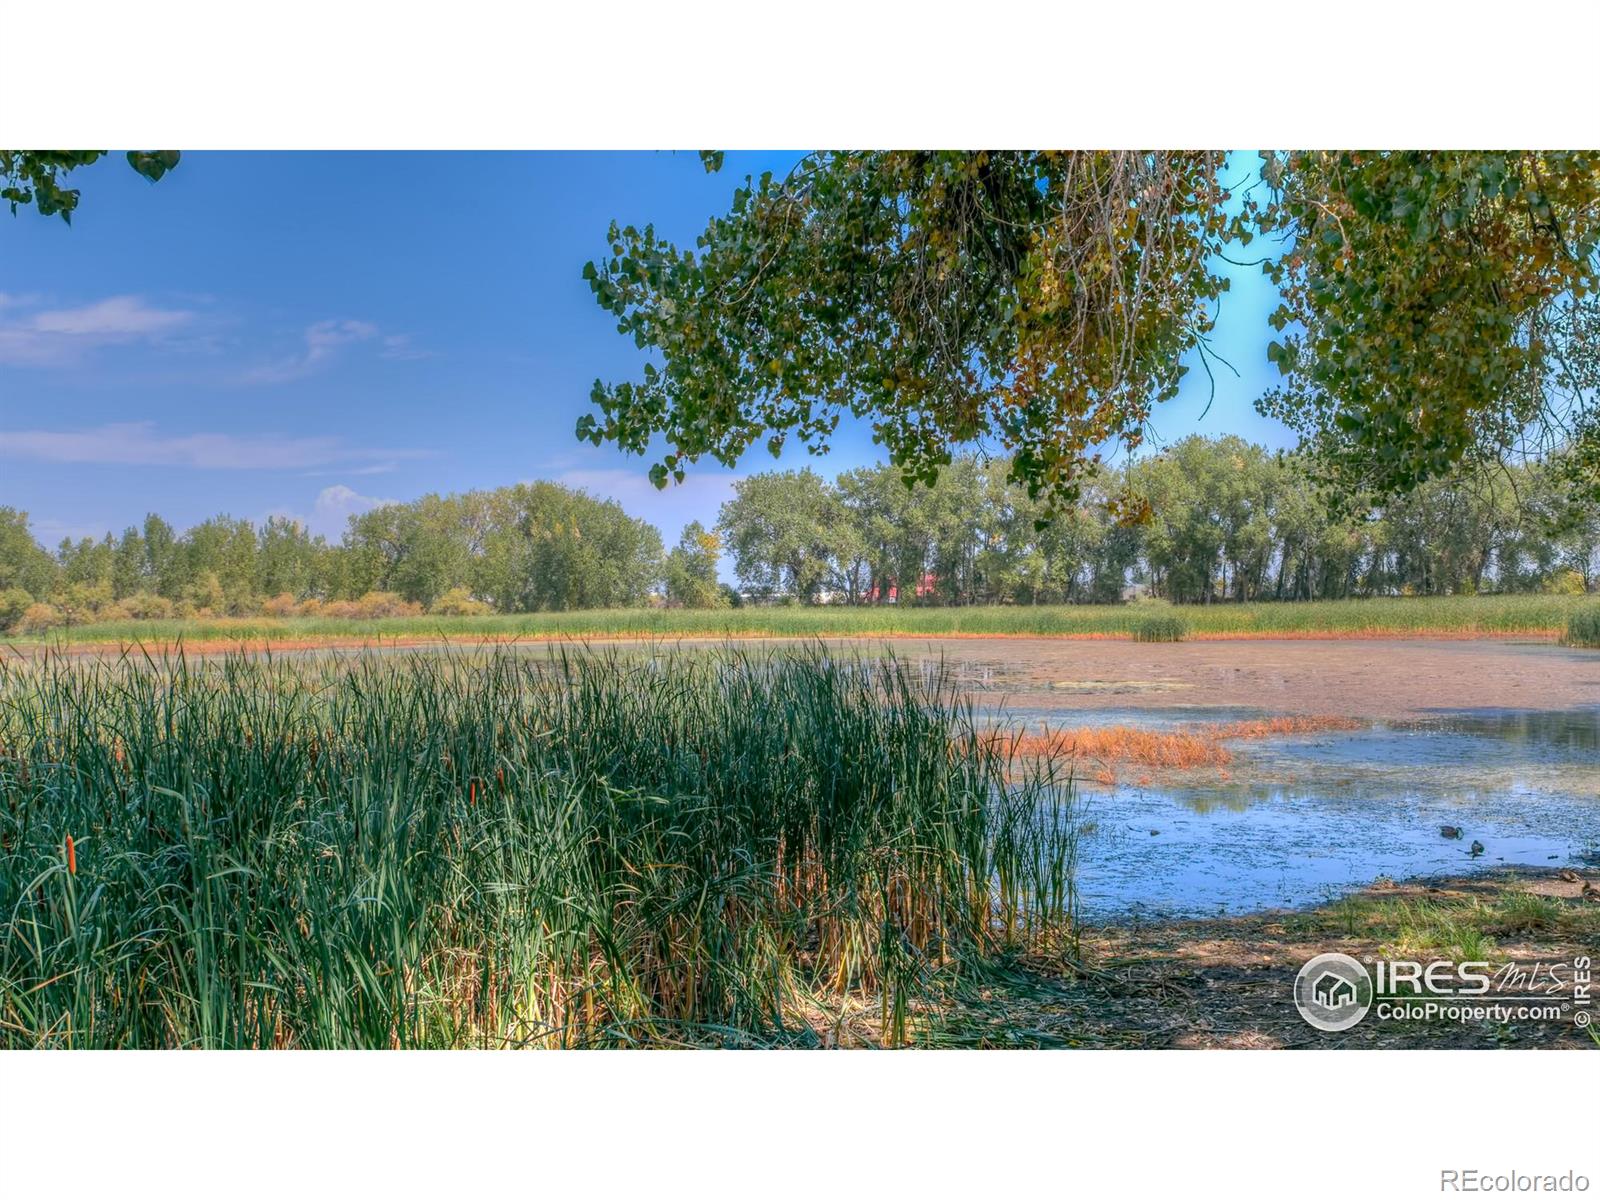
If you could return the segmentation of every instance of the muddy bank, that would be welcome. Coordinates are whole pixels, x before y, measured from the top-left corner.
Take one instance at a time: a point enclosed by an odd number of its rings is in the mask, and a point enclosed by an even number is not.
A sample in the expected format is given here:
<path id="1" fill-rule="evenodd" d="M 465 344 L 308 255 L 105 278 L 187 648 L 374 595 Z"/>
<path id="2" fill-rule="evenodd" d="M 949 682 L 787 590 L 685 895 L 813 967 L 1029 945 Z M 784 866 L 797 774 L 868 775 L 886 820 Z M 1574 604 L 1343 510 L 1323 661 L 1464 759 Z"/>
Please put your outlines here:
<path id="1" fill-rule="evenodd" d="M 942 658 L 973 691 L 1004 698 L 1008 707 L 1077 710 L 1190 707 L 1375 720 L 1416 718 L 1475 709 L 1560 710 L 1600 705 L 1600 653 L 1523 639 L 1282 639 L 1193 641 L 1173 644 L 1014 638 L 991 646 L 978 641 L 904 639 L 889 643 L 900 656 L 925 661 Z"/>
<path id="2" fill-rule="evenodd" d="M 1600 940 L 1600 892 L 1600 871 L 1521 871 L 1379 883 L 1334 903 L 1303 911 L 1272 911 L 1224 919 L 1087 928 L 1077 957 L 1081 969 L 1042 959 L 1020 963 L 1014 977 L 996 981 L 951 1020 L 964 1044 L 1101 1048 L 1595 1048 L 1594 1040 L 1571 1020 L 1387 1022 L 1370 1017 L 1343 1033 L 1321 1033 L 1302 1020 L 1292 1001 L 1292 982 L 1301 965 L 1318 954 L 1336 951 L 1358 958 L 1482 959 L 1498 970 L 1503 964 L 1570 963 L 1576 955 L 1595 956 Z"/>
<path id="3" fill-rule="evenodd" d="M 1600 652 L 1567 648 L 1535 636 L 1276 636 L 1268 638 L 1220 636 L 1169 644 L 1145 644 L 1099 636 L 1007 636 L 873 637 L 821 639 L 856 654 L 889 651 L 909 662 L 947 665 L 961 684 L 990 701 L 1056 710 L 1187 706 L 1364 719 L 1396 719 L 1478 708 L 1557 710 L 1600 705 Z M 449 647 L 460 652 L 497 643 L 467 637 L 448 643 L 428 637 L 187 642 L 185 653 L 268 652 L 276 655 L 373 650 L 387 652 Z M 539 639 L 522 637 L 507 642 L 540 654 L 559 644 L 645 648 L 696 647 L 713 643 L 773 647 L 815 640 L 788 638 Z M 63 647 L 67 654 L 161 653 L 161 649 L 85 643 Z M 7 651 L 29 657 L 44 652 L 41 645 L 13 644 Z"/>

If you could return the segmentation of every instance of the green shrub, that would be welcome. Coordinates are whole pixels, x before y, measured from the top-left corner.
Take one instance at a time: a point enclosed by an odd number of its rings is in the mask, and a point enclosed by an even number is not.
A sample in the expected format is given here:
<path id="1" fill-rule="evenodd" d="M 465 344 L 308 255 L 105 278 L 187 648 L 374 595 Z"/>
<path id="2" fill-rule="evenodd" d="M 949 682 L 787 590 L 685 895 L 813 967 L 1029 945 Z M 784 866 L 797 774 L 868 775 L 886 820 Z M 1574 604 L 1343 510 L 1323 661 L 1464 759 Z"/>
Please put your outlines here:
<path id="1" fill-rule="evenodd" d="M 340 600 L 330 602 L 322 606 L 320 615 L 331 618 L 367 620 L 394 617 L 408 617 L 422 615 L 421 604 L 407 601 L 394 592 L 368 592 L 356 600 Z"/>
<path id="2" fill-rule="evenodd" d="M 261 608 L 263 615 L 279 618 L 291 617 L 297 614 L 297 603 L 293 594 L 284 592 L 263 601 Z"/>
<path id="3" fill-rule="evenodd" d="M 379 592 L 373 591 L 365 594 L 355 602 L 358 616 L 367 619 L 389 617 L 417 616 L 422 614 L 422 606 L 415 602 L 407 601 L 394 592 Z"/>
<path id="4" fill-rule="evenodd" d="M 1563 640 L 1566 645 L 1579 647 L 1600 648 L 1600 603 L 1579 610 L 1570 616 L 1565 636 Z"/>
<path id="5" fill-rule="evenodd" d="M 18 624 L 27 610 L 34 602 L 33 598 L 26 590 L 14 587 L 0 591 L 0 630 L 7 630 Z"/>
<path id="6" fill-rule="evenodd" d="M 1136 642 L 1177 642 L 1183 640 L 1187 630 L 1186 624 L 1181 617 L 1161 615 L 1144 619 L 1134 626 L 1133 637 Z"/>
<path id="7" fill-rule="evenodd" d="M 62 612 L 54 606 L 44 603 L 32 603 L 25 609 L 17 625 L 18 631 L 32 633 L 43 632 L 62 624 L 65 620 Z"/>
<path id="8" fill-rule="evenodd" d="M 98 612 L 114 604 L 115 596 L 110 583 L 77 582 L 68 584 L 51 597 L 51 603 L 74 622 L 83 622 L 92 619 Z"/>
<path id="9" fill-rule="evenodd" d="M 466 587 L 456 587 L 447 591 L 432 604 L 428 610 L 431 615 L 460 616 L 478 616 L 487 615 L 493 612 L 493 608 L 490 604 L 474 598 Z"/>
<path id="10" fill-rule="evenodd" d="M 169 619 L 173 616 L 174 608 L 172 602 L 163 596 L 146 592 L 141 592 L 128 596 L 118 603 L 126 610 L 131 618 L 141 620 Z"/>
<path id="11" fill-rule="evenodd" d="M 1569 568 L 1552 574 L 1545 582 L 1543 590 L 1546 594 L 1556 595 L 1579 596 L 1586 594 L 1585 580 L 1579 571 Z"/>

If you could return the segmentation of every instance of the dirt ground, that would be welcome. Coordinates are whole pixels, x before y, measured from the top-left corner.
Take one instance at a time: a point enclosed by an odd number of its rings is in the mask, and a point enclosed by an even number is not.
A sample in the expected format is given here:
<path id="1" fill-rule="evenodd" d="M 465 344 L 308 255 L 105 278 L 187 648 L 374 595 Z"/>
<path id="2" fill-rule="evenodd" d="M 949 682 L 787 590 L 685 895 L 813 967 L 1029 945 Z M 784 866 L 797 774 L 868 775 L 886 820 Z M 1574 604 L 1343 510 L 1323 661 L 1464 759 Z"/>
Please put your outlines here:
<path id="1" fill-rule="evenodd" d="M 1350 1031 L 1322 1033 L 1303 1021 L 1291 1000 L 1292 982 L 1301 965 L 1316 954 L 1339 950 L 1365 962 L 1381 957 L 1455 958 L 1449 946 L 1416 946 L 1406 925 L 1424 912 L 1491 937 L 1484 955 L 1495 970 L 1508 961 L 1528 965 L 1600 956 L 1600 871 L 1558 873 L 1517 870 L 1460 878 L 1378 883 L 1352 897 L 1314 910 L 1265 912 L 1232 918 L 1099 928 L 1084 930 L 1077 973 L 1045 958 L 1016 964 L 1015 973 L 983 989 L 952 1021 L 960 1045 L 1170 1049 L 1195 1048 L 1595 1048 L 1596 1041 L 1570 1020 L 1472 1023 L 1380 1021 L 1372 1013 Z M 1545 898 L 1553 906 L 1537 912 L 1533 929 L 1516 898 L 1527 895 Z"/>
<path id="2" fill-rule="evenodd" d="M 988 693 L 1002 693 L 1010 703 L 1062 709 L 1148 708 L 1235 706 L 1269 712 L 1374 719 L 1421 718 L 1447 710 L 1484 708 L 1561 710 L 1600 705 L 1600 652 L 1568 648 L 1547 642 L 1490 639 L 1265 639 L 1146 644 L 1132 642 L 1019 638 L 1000 641 L 904 639 L 889 643 L 902 658 L 944 658 L 963 682 Z"/>
<path id="3" fill-rule="evenodd" d="M 1221 638 L 1150 644 L 1108 638 L 973 636 L 824 639 L 862 654 L 889 650 L 907 662 L 945 662 L 960 683 L 989 699 L 1004 698 L 1009 704 L 1064 709 L 1215 707 L 1372 720 L 1420 718 L 1444 711 L 1480 708 L 1558 710 L 1600 705 L 1600 652 L 1562 647 L 1547 637 L 1343 637 Z M 301 643 L 273 641 L 274 654 L 315 653 L 370 644 L 357 640 L 323 639 Z M 231 642 L 187 644 L 188 653 L 259 651 L 267 646 Z M 384 649 L 423 649 L 441 644 L 432 638 L 382 639 Z M 69 653 L 112 656 L 122 650 L 113 644 L 68 646 Z M 734 639 L 755 646 L 778 646 L 798 639 Z M 638 639 L 593 639 L 590 645 L 642 645 Z M 541 653 L 545 643 L 523 640 L 528 653 Z M 707 644 L 710 639 L 682 639 L 684 647 Z M 653 645 L 681 644 L 664 638 Z"/>

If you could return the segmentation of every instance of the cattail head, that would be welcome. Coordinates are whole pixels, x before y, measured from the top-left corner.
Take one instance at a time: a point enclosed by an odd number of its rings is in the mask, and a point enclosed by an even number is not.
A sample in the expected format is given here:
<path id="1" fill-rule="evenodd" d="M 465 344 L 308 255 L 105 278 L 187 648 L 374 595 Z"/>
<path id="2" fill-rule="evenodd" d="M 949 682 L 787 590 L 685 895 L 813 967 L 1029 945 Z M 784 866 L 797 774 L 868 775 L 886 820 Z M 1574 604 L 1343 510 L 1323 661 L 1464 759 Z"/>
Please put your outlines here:
<path id="1" fill-rule="evenodd" d="M 476 801 L 477 782 L 475 778 L 470 782 L 469 789 L 469 803 L 475 805 Z"/>
<path id="2" fill-rule="evenodd" d="M 76 864 L 75 845 L 73 837 L 69 833 L 65 838 L 65 850 L 69 874 L 76 875 Z"/>

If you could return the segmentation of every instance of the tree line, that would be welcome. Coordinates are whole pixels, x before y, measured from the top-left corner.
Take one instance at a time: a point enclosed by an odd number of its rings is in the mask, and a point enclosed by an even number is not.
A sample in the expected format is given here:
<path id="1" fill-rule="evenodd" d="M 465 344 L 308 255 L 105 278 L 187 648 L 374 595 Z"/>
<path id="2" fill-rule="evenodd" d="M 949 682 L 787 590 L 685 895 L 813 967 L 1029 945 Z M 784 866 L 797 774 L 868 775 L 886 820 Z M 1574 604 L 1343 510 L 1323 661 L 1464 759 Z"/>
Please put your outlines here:
<path id="1" fill-rule="evenodd" d="M 1131 591 L 1183 603 L 1327 599 L 1400 594 L 1456 594 L 1489 591 L 1593 591 L 1600 573 L 1600 502 L 1569 487 L 1557 462 L 1432 480 L 1378 508 L 1332 505 L 1312 482 L 1312 464 L 1299 453 L 1272 452 L 1235 436 L 1191 437 L 1120 470 L 1097 466 L 1087 474 L 1077 504 L 1046 521 L 1046 504 L 1008 481 L 1009 462 L 958 457 L 931 486 L 906 487 L 899 469 L 884 465 L 843 473 L 831 484 L 811 470 L 763 473 L 741 481 L 721 517 L 719 532 L 743 587 L 754 596 L 857 603 L 1114 603 Z"/>
<path id="2" fill-rule="evenodd" d="M 900 469 L 885 465 L 844 472 L 831 482 L 812 470 L 762 472 L 739 480 L 714 530 L 692 522 L 669 553 L 658 530 L 609 501 L 545 481 L 386 505 L 353 517 L 337 544 L 284 516 L 253 522 L 219 515 L 180 534 L 159 515 L 101 539 L 63 540 L 53 553 L 33 540 L 24 512 L 0 507 L 0 626 L 38 628 L 74 621 L 182 616 L 475 614 L 637 606 L 652 602 L 703 608 L 743 602 L 980 604 L 1107 603 L 1138 593 L 1189 603 L 1529 591 L 1594 591 L 1600 579 L 1600 500 L 1567 486 L 1559 462 L 1433 480 L 1378 508 L 1329 505 L 1302 454 L 1271 451 L 1236 437 L 1192 437 L 1119 469 L 1097 466 L 1084 481 L 1078 504 L 1047 519 L 1046 504 L 1008 480 L 1009 464 L 999 458 L 957 457 L 931 486 L 907 487 Z M 736 591 L 718 580 L 724 554 L 740 584 Z"/>
<path id="3" fill-rule="evenodd" d="M 26 513 L 0 507 L 0 624 L 33 629 L 86 620 L 267 615 L 375 617 L 432 613 L 451 615 L 630 606 L 647 603 L 668 568 L 707 550 L 701 545 L 664 556 L 659 531 L 610 502 L 551 483 L 541 482 L 386 505 L 352 517 L 341 541 L 332 543 L 291 518 L 274 516 L 259 525 L 229 516 L 214 517 L 180 534 L 156 513 L 118 535 L 62 541 L 53 554 L 37 544 L 29 532 Z"/>

